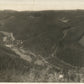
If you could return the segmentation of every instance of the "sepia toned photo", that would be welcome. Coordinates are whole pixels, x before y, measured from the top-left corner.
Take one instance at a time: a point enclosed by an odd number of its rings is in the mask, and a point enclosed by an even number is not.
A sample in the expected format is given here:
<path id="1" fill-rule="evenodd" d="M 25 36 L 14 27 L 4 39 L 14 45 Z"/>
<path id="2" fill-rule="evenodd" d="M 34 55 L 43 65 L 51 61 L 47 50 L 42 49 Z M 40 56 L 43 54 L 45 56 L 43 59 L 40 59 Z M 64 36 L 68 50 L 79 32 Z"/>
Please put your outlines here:
<path id="1" fill-rule="evenodd" d="M 9 82 L 20 83 L 18 82 L 27 83 L 84 83 L 84 1 L 82 0 L 0 0 L 0 82 Z"/>

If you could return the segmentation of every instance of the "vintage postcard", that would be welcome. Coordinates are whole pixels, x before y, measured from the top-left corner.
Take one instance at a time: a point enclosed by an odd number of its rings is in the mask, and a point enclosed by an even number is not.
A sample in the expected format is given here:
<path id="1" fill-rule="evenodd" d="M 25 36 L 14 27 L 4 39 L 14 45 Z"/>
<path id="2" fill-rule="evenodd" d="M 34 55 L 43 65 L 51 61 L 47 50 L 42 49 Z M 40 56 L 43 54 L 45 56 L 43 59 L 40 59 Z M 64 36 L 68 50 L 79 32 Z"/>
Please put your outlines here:
<path id="1" fill-rule="evenodd" d="M 5 82 L 23 83 L 21 82 L 28 83 L 84 83 L 84 1 L 82 0 L 0 0 L 0 82 Z"/>

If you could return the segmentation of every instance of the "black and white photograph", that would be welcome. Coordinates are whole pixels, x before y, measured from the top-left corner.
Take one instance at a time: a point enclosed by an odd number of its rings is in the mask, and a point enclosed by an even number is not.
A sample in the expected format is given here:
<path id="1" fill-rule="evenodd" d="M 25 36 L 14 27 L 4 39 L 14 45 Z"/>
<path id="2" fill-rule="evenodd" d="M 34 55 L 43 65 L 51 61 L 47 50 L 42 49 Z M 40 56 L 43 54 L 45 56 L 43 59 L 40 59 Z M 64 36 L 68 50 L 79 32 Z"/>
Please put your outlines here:
<path id="1" fill-rule="evenodd" d="M 84 0 L 0 0 L 0 83 L 6 82 L 9 83 L 37 83 L 84 83 Z"/>

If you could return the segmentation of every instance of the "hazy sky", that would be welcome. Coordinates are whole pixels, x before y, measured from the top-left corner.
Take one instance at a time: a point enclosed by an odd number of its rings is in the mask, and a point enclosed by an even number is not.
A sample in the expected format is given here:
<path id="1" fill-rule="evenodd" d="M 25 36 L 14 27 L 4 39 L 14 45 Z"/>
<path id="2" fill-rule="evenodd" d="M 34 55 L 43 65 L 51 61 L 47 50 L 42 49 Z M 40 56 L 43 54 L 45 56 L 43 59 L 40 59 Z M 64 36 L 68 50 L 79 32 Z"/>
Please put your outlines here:
<path id="1" fill-rule="evenodd" d="M 32 11 L 37 10 L 61 10 L 76 9 L 84 9 L 84 0 L 0 0 L 0 10 L 8 9 L 19 10 L 34 10 Z"/>

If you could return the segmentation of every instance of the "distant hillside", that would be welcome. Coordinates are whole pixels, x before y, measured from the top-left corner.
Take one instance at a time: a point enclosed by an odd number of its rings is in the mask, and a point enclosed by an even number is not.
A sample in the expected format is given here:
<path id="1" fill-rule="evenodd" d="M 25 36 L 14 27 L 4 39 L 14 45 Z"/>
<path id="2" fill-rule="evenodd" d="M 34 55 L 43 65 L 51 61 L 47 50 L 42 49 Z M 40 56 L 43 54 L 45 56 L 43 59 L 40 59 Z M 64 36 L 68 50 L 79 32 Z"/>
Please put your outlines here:
<path id="1" fill-rule="evenodd" d="M 49 81 L 49 77 L 51 80 L 52 81 L 61 81 L 57 79 L 56 78 L 60 77 L 56 75 L 58 75 L 59 71 L 64 70 L 71 70 L 71 72 L 73 68 L 73 71 L 78 69 L 82 74 L 84 74 L 83 69 L 84 70 L 84 26 L 84 12 L 83 10 L 65 11 L 34 11 L 36 12 L 28 11 L 24 11 L 20 12 L 16 11 L 10 11 L 4 10 L 6 11 L 0 11 L 0 72 L 1 76 L 0 77 L 0 81 L 22 81 L 21 80 L 21 78 L 23 82 L 26 81 Z M 14 39 L 13 41 L 10 40 L 11 38 L 11 34 Z M 32 61 L 32 62 L 27 59 L 29 57 L 30 57 Z M 7 75 L 6 78 L 6 80 L 4 80 L 5 75 Z M 3 37 L 5 40 L 6 41 L 4 43 L 3 41 Z M 14 74 L 11 76 L 9 75 Z M 12 47 L 10 46 L 11 44 L 12 46 Z M 71 81 L 76 81 L 74 80 L 73 80 Z M 8 40 L 5 39 L 10 39 Z M 14 80 L 13 79 L 14 76 Z M 27 78 L 28 76 L 28 80 Z M 39 76 L 39 80 L 38 78 Z"/>
<path id="2" fill-rule="evenodd" d="M 58 56 L 66 61 L 67 61 L 68 58 L 65 58 L 71 56 L 71 61 L 73 57 L 72 56 L 76 57 L 76 59 L 81 59 L 76 62 L 76 64 L 75 64 L 74 60 L 75 61 L 73 58 L 73 62 L 72 64 L 75 65 L 79 65 L 78 61 L 79 62 L 82 62 L 80 61 L 83 57 L 84 53 L 84 49 L 81 43 L 80 45 L 79 42 L 83 35 L 84 31 L 83 25 L 84 23 L 84 11 L 78 10 L 76 11 L 48 11 L 34 12 L 28 11 L 30 12 L 24 11 L 25 12 L 9 11 L 0 11 L 0 30 L 3 31 L 11 32 L 13 33 L 15 38 L 19 40 L 23 40 L 23 44 L 24 48 L 30 49 L 31 50 L 37 54 L 41 54 L 43 56 L 47 57 L 51 56 L 51 55 L 55 50 L 57 46 L 59 50 L 57 50 Z M 68 49 L 71 51 L 67 51 L 66 53 L 66 49 Z M 64 55 L 64 57 L 63 58 L 60 56 Z M 83 63 L 81 63 L 80 65 L 81 67 Z M 63 52 L 63 54 L 61 53 L 59 52 Z M 70 44 L 70 48 L 69 46 Z M 68 54 L 69 53 L 71 54 Z"/>

